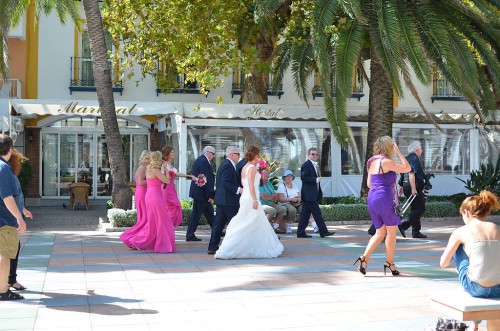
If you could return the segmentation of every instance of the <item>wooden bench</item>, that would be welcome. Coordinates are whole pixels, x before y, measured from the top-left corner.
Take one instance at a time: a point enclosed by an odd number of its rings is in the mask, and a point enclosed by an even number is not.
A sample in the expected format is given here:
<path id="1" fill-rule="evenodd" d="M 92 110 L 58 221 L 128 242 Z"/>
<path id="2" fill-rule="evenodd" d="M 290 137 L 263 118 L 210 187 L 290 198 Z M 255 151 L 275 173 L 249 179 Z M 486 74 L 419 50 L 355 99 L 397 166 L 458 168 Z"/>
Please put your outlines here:
<path id="1" fill-rule="evenodd" d="M 487 320 L 487 331 L 500 331 L 500 299 L 486 299 L 473 297 L 461 289 L 451 291 L 445 291 L 431 295 L 432 305 L 433 308 L 451 318 L 462 321 L 466 321 Z"/>

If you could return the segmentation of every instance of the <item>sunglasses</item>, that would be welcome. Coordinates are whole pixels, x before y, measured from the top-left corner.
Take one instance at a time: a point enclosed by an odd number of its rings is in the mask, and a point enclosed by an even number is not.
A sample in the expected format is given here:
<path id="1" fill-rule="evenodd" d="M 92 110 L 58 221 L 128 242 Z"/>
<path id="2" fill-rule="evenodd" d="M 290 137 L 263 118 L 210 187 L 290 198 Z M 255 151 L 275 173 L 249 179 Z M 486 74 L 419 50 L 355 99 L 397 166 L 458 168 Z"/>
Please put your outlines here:
<path id="1" fill-rule="evenodd" d="M 231 153 L 232 155 L 236 155 L 240 156 L 240 153 Z"/>
<path id="2" fill-rule="evenodd" d="M 311 153 L 311 155 L 315 156 L 319 154 L 316 153 Z"/>

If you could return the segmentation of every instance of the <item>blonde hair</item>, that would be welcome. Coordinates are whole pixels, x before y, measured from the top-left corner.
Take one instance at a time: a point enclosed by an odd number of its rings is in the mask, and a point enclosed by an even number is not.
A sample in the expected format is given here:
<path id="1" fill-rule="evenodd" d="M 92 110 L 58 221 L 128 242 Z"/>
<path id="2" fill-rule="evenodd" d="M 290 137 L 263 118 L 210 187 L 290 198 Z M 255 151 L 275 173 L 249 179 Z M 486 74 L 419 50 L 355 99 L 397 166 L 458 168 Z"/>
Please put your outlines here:
<path id="1" fill-rule="evenodd" d="M 389 158 L 391 158 L 394 152 L 393 141 L 391 137 L 387 136 L 382 136 L 377 139 L 374 143 L 373 147 L 373 151 L 374 155 L 377 154 L 384 154 Z"/>
<path id="2" fill-rule="evenodd" d="M 162 153 L 159 151 L 154 151 L 149 154 L 150 158 L 150 162 L 148 166 L 148 169 L 161 169 L 163 162 L 162 157 Z"/>
<path id="3" fill-rule="evenodd" d="M 460 208 L 460 212 L 463 213 L 466 211 L 469 211 L 473 217 L 476 217 L 480 219 L 483 219 L 490 215 L 491 211 L 495 211 L 500 209 L 499 199 L 496 195 L 486 190 L 483 190 L 477 195 L 466 198 L 463 202 Z"/>
<path id="4" fill-rule="evenodd" d="M 143 150 L 140 156 L 139 161 L 140 164 L 144 164 L 146 161 L 150 159 L 150 154 L 152 153 L 148 150 L 144 150 L 144 152 Z"/>

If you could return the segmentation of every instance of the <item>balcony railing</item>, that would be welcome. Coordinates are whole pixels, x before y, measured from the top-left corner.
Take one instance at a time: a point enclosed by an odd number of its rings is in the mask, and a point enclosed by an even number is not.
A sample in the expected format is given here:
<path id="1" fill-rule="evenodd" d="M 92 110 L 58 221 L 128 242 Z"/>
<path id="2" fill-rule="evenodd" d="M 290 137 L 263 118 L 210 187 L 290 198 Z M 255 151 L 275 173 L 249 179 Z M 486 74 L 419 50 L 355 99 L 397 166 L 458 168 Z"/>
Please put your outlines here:
<path id="1" fill-rule="evenodd" d="M 21 98 L 22 96 L 22 84 L 20 80 L 18 79 L 5 79 L 1 80 L 0 78 L 0 98 Z"/>
<path id="2" fill-rule="evenodd" d="M 170 93 L 193 94 L 199 94 L 201 89 L 197 81 L 192 82 L 186 80 L 186 75 L 179 75 L 175 68 L 172 68 L 162 62 L 158 61 L 157 66 L 157 86 L 156 90 L 157 96 L 161 93 Z M 205 95 L 208 96 L 208 93 Z"/>
<path id="3" fill-rule="evenodd" d="M 233 98 L 235 94 L 236 95 L 241 95 L 242 91 L 243 91 L 245 75 L 242 74 L 242 71 L 234 71 L 233 69 L 232 82 L 231 94 Z M 267 91 L 267 95 L 270 96 L 276 96 L 280 99 L 281 97 L 284 93 L 282 84 L 280 84 L 276 92 L 274 92 L 272 88 L 273 86 L 273 76 L 271 73 L 269 76 L 269 86 Z"/>
<path id="4" fill-rule="evenodd" d="M 436 100 L 461 101 L 465 100 L 462 94 L 455 90 L 452 85 L 443 78 L 435 75 L 433 79 L 433 94 L 431 98 L 432 102 Z"/>
<path id="5" fill-rule="evenodd" d="M 92 61 L 90 57 L 71 57 L 70 74 L 70 95 L 74 91 L 96 91 L 94 80 L 93 73 Z M 113 92 L 118 92 L 122 95 L 123 89 L 122 80 L 118 78 L 115 72 L 114 64 L 110 63 L 111 70 L 112 84 Z"/>

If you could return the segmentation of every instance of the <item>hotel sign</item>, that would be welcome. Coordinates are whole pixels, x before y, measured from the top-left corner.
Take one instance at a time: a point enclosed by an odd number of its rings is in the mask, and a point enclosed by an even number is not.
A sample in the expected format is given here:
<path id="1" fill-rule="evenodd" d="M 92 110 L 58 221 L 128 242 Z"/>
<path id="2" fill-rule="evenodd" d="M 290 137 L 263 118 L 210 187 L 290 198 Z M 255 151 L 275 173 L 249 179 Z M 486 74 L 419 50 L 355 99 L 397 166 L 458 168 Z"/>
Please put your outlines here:
<path id="1" fill-rule="evenodd" d="M 268 118 L 279 117 L 283 115 L 284 111 L 280 108 L 274 109 L 268 108 L 264 108 L 264 106 L 254 106 L 250 108 L 248 108 L 243 111 L 245 116 L 249 117 L 258 118 L 266 117 Z"/>
<path id="2" fill-rule="evenodd" d="M 58 114 L 68 114 L 91 115 L 100 115 L 101 111 L 100 107 L 86 106 L 79 106 L 77 102 L 70 102 L 67 106 L 58 110 Z M 134 104 L 130 107 L 116 107 L 116 115 L 131 115 L 135 110 L 138 104 Z"/>

